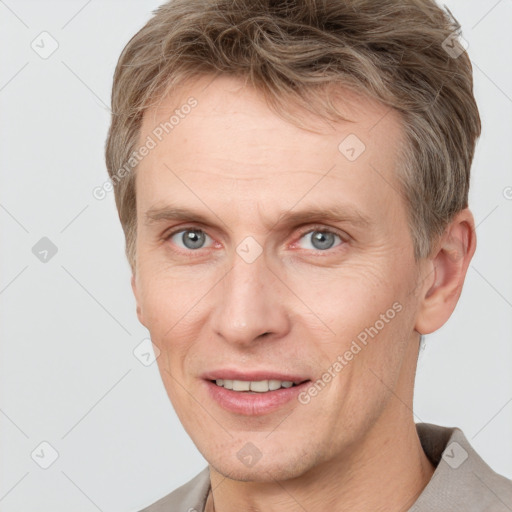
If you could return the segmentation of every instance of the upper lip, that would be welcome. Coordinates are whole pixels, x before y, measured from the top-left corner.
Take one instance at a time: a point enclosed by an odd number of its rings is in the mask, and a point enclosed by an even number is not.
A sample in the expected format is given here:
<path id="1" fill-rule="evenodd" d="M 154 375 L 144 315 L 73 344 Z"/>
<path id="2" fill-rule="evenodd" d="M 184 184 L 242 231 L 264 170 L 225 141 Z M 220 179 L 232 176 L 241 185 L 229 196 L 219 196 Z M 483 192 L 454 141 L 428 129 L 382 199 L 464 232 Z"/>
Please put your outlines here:
<path id="1" fill-rule="evenodd" d="M 254 381 L 272 380 L 287 381 L 299 383 L 309 380 L 309 378 L 303 375 L 295 374 L 286 374 L 276 370 L 260 370 L 246 371 L 231 369 L 220 369 L 218 370 L 212 370 L 201 375 L 202 378 L 208 380 L 213 380 L 224 379 L 231 380 Z"/>

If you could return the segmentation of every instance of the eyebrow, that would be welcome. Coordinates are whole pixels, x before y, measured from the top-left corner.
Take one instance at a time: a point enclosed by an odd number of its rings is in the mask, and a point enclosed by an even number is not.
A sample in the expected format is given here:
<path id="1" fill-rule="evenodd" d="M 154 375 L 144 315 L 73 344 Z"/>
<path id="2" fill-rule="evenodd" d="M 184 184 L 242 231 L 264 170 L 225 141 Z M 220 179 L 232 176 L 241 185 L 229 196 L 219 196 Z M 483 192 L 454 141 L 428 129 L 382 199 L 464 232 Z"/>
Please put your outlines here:
<path id="1" fill-rule="evenodd" d="M 325 220 L 332 222 L 344 222 L 352 224 L 356 226 L 367 227 L 371 225 L 372 221 L 365 214 L 353 207 L 339 204 L 341 205 L 331 205 L 327 207 L 314 207 L 298 211 L 289 210 L 281 213 L 272 227 L 276 224 L 289 225 L 300 224 Z M 154 207 L 147 210 L 144 216 L 144 223 L 149 226 L 165 221 L 173 221 L 177 220 L 210 224 L 212 220 L 208 216 L 196 211 L 185 208 L 172 206 L 164 206 L 162 207 Z M 225 223 L 216 214 L 212 212 L 212 216 L 217 217 L 224 225 Z"/>

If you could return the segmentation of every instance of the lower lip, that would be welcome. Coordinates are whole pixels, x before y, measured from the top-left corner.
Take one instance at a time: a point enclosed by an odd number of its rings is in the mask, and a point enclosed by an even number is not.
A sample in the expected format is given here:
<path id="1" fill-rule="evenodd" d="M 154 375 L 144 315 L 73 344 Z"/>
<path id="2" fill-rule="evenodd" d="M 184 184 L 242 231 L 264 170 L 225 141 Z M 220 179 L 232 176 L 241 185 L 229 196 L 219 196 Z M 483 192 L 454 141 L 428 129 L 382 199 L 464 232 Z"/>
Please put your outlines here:
<path id="1" fill-rule="evenodd" d="M 280 407 L 294 399 L 297 399 L 297 395 L 309 385 L 310 381 L 305 382 L 289 388 L 281 388 L 277 390 L 262 393 L 238 392 L 221 387 L 210 381 L 205 380 L 210 395 L 219 405 L 228 411 L 248 416 L 254 416 L 267 414 L 278 410 Z"/>

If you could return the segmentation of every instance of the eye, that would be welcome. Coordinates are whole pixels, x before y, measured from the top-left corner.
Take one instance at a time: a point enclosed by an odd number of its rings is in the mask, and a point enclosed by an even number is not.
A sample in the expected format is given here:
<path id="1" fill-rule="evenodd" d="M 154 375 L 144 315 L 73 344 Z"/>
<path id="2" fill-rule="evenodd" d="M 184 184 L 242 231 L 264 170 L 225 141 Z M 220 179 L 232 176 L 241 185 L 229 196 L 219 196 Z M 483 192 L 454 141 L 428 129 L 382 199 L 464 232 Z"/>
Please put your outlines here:
<path id="1" fill-rule="evenodd" d="M 318 250 L 321 251 L 325 251 L 332 248 L 335 243 L 335 239 L 338 238 L 342 243 L 343 241 L 340 235 L 332 231 L 323 229 L 314 229 L 306 232 L 302 234 L 300 240 L 304 239 L 306 240 L 310 238 L 309 247 L 305 247 L 299 240 L 298 244 L 301 248 Z"/>
<path id="2" fill-rule="evenodd" d="M 206 248 L 211 246 L 213 241 L 203 230 L 195 227 L 187 227 L 172 232 L 165 236 L 165 240 L 169 240 L 179 248 L 185 251 L 195 251 Z M 336 245 L 341 245 L 344 241 L 341 235 L 331 230 L 318 227 L 302 233 L 298 242 L 295 244 L 304 249 L 309 249 L 324 252 L 334 247 L 337 239 L 340 241 Z M 208 238 L 210 241 L 210 245 L 204 245 Z M 308 238 L 311 241 L 307 242 Z"/>
<path id="3" fill-rule="evenodd" d="M 187 228 L 175 231 L 166 236 L 166 239 L 171 241 L 179 247 L 183 249 L 190 250 L 195 250 L 204 248 L 203 244 L 207 238 L 211 240 L 209 236 L 200 229 L 196 228 Z"/>

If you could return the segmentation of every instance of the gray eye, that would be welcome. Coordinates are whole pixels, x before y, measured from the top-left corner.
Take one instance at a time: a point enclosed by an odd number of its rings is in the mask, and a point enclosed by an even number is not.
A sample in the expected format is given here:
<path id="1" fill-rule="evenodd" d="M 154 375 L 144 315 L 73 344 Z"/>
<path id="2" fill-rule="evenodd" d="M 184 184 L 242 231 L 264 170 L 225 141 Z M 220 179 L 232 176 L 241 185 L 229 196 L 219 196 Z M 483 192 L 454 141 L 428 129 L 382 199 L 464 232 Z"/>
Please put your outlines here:
<path id="1" fill-rule="evenodd" d="M 204 232 L 198 229 L 185 229 L 174 234 L 171 238 L 174 243 L 181 247 L 180 242 L 184 248 L 193 250 L 202 248 L 207 236 Z"/>
<path id="2" fill-rule="evenodd" d="M 311 238 L 310 244 L 313 249 L 320 250 L 325 250 L 330 249 L 334 244 L 337 237 L 341 242 L 341 238 L 336 234 L 329 231 L 325 231 L 313 230 L 303 235 L 303 239 Z M 303 247 L 301 244 L 301 247 L 306 248 L 312 248 L 310 247 Z"/>

